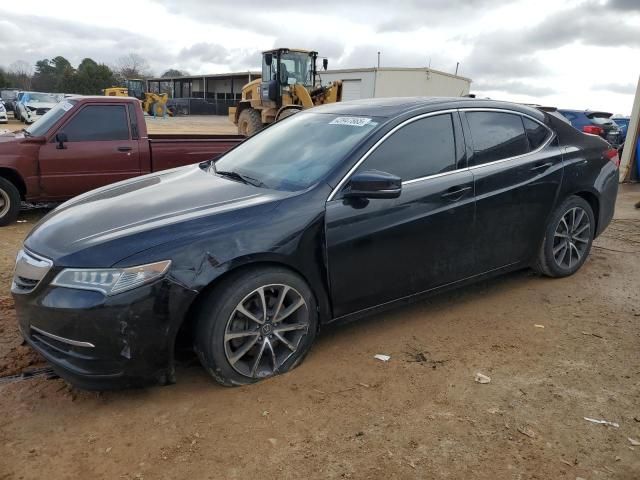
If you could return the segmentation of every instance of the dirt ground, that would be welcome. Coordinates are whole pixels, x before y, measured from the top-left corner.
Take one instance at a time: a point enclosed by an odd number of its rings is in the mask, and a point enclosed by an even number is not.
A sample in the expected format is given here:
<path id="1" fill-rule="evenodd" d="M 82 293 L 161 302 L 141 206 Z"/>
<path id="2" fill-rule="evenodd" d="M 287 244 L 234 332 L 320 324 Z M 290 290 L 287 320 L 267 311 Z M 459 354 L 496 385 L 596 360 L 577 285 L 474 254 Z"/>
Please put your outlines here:
<path id="1" fill-rule="evenodd" d="M 184 116 L 160 118 L 146 117 L 147 128 L 149 133 L 184 133 L 207 134 L 237 134 L 237 128 L 226 116 L 204 115 L 195 115 L 191 116 Z M 17 131 L 25 128 L 25 124 L 14 119 L 9 115 L 9 120 L 7 124 L 0 124 L 0 130 L 6 129 L 12 131 Z"/>
<path id="2" fill-rule="evenodd" d="M 597 241 L 585 266 L 573 277 L 557 280 L 541 278 L 526 270 L 345 326 L 331 327 L 322 333 L 307 360 L 293 372 L 250 387 L 228 389 L 216 385 L 196 363 L 179 367 L 177 385 L 97 394 L 70 389 L 62 380 L 39 378 L 0 384 L 0 479 L 75 479 L 79 478 L 142 479 L 350 478 L 355 479 L 640 479 L 640 449 L 628 439 L 640 440 L 640 211 L 633 206 L 640 198 L 640 185 L 625 185 L 620 194 L 615 221 Z M 0 230 L 0 366 L 3 375 L 20 371 L 40 360 L 19 342 L 9 288 L 13 260 L 21 241 L 42 213 L 25 212 L 20 223 Z M 619 428 L 587 422 L 584 417 L 617 422 Z M 477 371 L 492 377 L 489 385 L 474 382 Z M 387 364 L 373 358 L 378 352 L 392 356 Z"/>

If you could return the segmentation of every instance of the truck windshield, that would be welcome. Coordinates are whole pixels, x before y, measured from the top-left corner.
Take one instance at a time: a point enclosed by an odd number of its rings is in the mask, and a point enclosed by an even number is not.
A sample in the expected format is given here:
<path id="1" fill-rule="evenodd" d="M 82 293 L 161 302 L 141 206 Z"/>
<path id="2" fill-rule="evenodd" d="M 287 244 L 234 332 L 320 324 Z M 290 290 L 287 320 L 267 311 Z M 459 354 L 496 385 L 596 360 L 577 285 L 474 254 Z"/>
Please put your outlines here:
<path id="1" fill-rule="evenodd" d="M 60 103 L 59 103 L 46 113 L 34 123 L 25 130 L 27 135 L 32 136 L 43 136 L 65 113 L 73 108 L 77 102 L 77 100 L 66 100 Z"/>
<path id="2" fill-rule="evenodd" d="M 283 83 L 291 83 L 291 79 L 295 79 L 295 82 L 308 86 L 313 86 L 312 58 L 308 53 L 294 52 L 289 52 L 281 56 L 280 68 L 283 76 Z"/>
<path id="3" fill-rule="evenodd" d="M 215 167 L 218 172 L 236 173 L 268 188 L 289 191 L 297 191 L 305 189 L 319 182 L 333 169 L 362 141 L 380 124 L 381 119 L 374 117 L 346 116 L 301 112 L 274 124 L 265 130 L 251 137 L 215 162 Z"/>

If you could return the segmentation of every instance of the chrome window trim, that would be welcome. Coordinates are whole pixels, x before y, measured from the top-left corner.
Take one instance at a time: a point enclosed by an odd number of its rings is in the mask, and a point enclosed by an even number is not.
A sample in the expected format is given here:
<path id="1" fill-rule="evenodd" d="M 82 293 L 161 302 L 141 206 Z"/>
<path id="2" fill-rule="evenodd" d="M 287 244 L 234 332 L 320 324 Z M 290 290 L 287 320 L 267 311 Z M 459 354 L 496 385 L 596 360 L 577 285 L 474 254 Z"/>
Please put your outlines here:
<path id="1" fill-rule="evenodd" d="M 74 346 L 90 348 L 95 348 L 95 345 L 89 342 L 73 340 L 53 334 L 32 325 L 29 325 L 31 329 L 43 335 L 58 341 L 69 344 Z"/>
<path id="2" fill-rule="evenodd" d="M 326 201 L 328 202 L 332 201 L 357 168 L 377 149 L 381 143 L 398 130 L 408 124 L 420 119 L 442 114 L 458 112 L 478 112 L 482 111 L 489 112 L 499 112 L 523 116 L 543 126 L 550 134 L 546 141 L 538 148 L 529 152 L 520 155 L 478 165 L 468 166 L 450 171 L 417 178 L 402 182 L 402 185 L 415 183 L 464 171 L 468 171 L 509 161 L 519 159 L 523 157 L 537 153 L 548 146 L 555 136 L 555 132 L 542 122 L 528 114 L 514 110 L 486 107 L 462 107 L 464 108 L 449 109 L 426 113 L 408 119 L 395 127 L 374 144 L 346 174 L 332 191 Z"/>
<path id="3" fill-rule="evenodd" d="M 460 108 L 459 111 L 464 112 L 495 112 L 513 114 L 523 116 L 543 126 L 550 134 L 545 142 L 536 149 L 523 154 L 477 165 L 473 165 L 468 167 L 469 170 L 473 170 L 484 167 L 522 158 L 523 157 L 537 153 L 546 147 L 553 139 L 556 133 L 546 125 L 541 122 L 530 115 L 513 110 L 485 107 L 484 108 L 478 107 L 470 107 L 468 108 Z"/>

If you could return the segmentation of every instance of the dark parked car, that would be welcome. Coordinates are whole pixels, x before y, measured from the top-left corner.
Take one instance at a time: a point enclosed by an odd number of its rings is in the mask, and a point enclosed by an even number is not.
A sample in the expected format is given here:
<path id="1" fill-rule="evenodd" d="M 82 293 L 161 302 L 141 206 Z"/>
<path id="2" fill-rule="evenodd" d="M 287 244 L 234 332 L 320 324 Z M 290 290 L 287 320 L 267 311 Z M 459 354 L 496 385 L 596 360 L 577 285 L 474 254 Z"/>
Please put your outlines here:
<path id="1" fill-rule="evenodd" d="M 587 111 L 560 109 L 558 111 L 569 120 L 572 126 L 579 130 L 589 134 L 598 135 L 605 139 L 614 146 L 619 147 L 623 142 L 621 132 L 619 126 L 610 118 L 612 114 L 607 112 Z"/>
<path id="2" fill-rule="evenodd" d="M 337 320 L 352 319 L 392 305 L 530 265 L 549 277 L 564 277 L 578 271 L 588 255 L 593 238 L 605 229 L 612 218 L 618 185 L 618 152 L 601 138 L 580 133 L 562 120 L 539 110 L 515 104 L 473 99 L 411 99 L 360 100 L 316 108 L 288 117 L 242 143 L 215 161 L 161 172 L 117 183 L 76 197 L 50 213 L 30 232 L 18 257 L 12 289 L 21 331 L 27 342 L 42 354 L 64 378 L 86 389 L 173 382 L 176 339 L 191 338 L 201 362 L 215 379 L 227 386 L 251 383 L 296 367 L 309 350 L 321 325 Z"/>
<path id="3" fill-rule="evenodd" d="M 611 119 L 619 126 L 621 137 L 621 143 L 625 142 L 630 122 L 630 117 L 615 117 Z"/>

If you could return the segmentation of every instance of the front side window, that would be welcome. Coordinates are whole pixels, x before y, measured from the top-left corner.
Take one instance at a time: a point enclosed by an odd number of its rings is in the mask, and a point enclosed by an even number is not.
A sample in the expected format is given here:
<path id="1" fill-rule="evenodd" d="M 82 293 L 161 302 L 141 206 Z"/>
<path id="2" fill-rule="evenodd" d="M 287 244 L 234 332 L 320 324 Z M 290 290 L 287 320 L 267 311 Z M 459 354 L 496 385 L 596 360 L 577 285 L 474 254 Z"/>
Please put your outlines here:
<path id="1" fill-rule="evenodd" d="M 388 138 L 364 161 L 358 170 L 377 170 L 387 172 L 398 176 L 404 181 L 433 175 L 455 169 L 455 142 L 451 114 L 442 114 L 416 120 L 402 127 Z"/>
<path id="2" fill-rule="evenodd" d="M 129 140 L 129 133 L 125 105 L 90 105 L 85 107 L 64 126 L 61 131 L 67 134 L 69 142 L 94 141 L 104 141 Z"/>
<path id="3" fill-rule="evenodd" d="M 484 112 L 465 112 L 467 117 L 474 148 L 474 153 L 471 165 L 479 165 L 528 153 L 529 147 L 527 138 L 520 115 L 500 112 Z"/>

